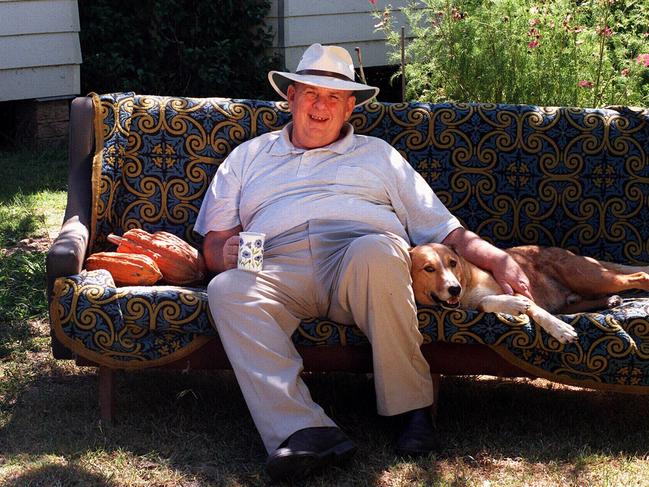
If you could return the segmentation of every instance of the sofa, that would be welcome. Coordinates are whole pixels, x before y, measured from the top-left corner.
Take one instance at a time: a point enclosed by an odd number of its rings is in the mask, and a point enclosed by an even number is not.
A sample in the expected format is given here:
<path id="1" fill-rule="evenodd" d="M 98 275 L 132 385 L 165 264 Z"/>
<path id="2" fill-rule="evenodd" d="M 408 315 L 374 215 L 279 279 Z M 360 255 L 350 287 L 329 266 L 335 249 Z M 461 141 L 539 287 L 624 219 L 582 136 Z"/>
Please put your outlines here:
<path id="1" fill-rule="evenodd" d="M 207 281 L 192 287 L 162 285 L 117 287 L 108 271 L 84 271 L 84 258 L 95 252 L 115 249 L 106 237 L 135 227 L 172 232 L 200 249 L 201 237 L 192 228 L 206 190 L 217 169 L 233 148 L 256 135 L 281 128 L 291 117 L 285 102 L 212 98 L 201 99 L 117 93 L 76 98 L 71 105 L 68 201 L 63 225 L 46 258 L 53 356 L 98 368 L 101 418 L 109 422 L 114 414 L 115 371 L 157 367 L 191 370 L 230 367 L 211 320 L 205 290 Z M 356 109 L 350 120 L 356 132 L 382 138 L 396 147 L 465 226 L 501 248 L 531 243 L 563 247 L 584 255 L 634 265 L 649 264 L 649 110 L 620 107 L 593 109 L 496 104 L 372 103 Z M 577 343 L 561 345 L 527 317 L 420 306 L 417 319 L 425 341 L 422 347 L 437 385 L 441 374 L 463 375 L 530 376 L 588 388 L 635 393 L 649 392 L 649 299 L 632 292 L 617 308 L 558 316 L 575 327 L 579 334 Z M 358 328 L 315 317 L 303 322 L 292 338 L 308 371 L 371 371 L 371 348 Z"/>

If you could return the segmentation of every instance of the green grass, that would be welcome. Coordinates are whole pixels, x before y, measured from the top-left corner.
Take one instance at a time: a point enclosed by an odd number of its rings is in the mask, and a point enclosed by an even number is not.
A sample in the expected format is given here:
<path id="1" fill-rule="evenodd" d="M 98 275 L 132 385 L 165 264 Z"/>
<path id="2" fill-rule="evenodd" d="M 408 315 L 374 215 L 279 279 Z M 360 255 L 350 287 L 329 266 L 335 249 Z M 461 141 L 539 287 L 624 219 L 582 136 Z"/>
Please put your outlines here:
<path id="1" fill-rule="evenodd" d="M 39 486 L 87 486 L 110 487 L 137 486 L 262 486 L 269 480 L 264 471 L 265 453 L 231 371 L 181 373 L 163 370 L 122 373 L 117 381 L 117 421 L 112 427 L 100 423 L 97 399 L 97 380 L 94 370 L 51 358 L 44 286 L 44 252 L 21 250 L 21 239 L 45 239 L 61 221 L 65 192 L 64 155 L 22 152 L 0 155 L 0 166 L 8 177 L 0 182 L 0 210 L 3 215 L 20 215 L 11 221 L 0 220 L 0 417 L 0 485 L 10 487 Z M 438 454 L 415 461 L 398 458 L 392 452 L 392 440 L 400 428 L 396 421 L 376 416 L 372 380 L 364 374 L 309 374 L 305 377 L 314 397 L 358 444 L 359 452 L 347 468 L 337 468 L 304 482 L 304 486 L 356 485 L 397 486 L 596 486 L 647 485 L 649 477 L 649 397 L 602 393 L 555 385 L 542 380 L 477 378 L 444 378 L 439 406 L 438 427 L 442 448 Z"/>

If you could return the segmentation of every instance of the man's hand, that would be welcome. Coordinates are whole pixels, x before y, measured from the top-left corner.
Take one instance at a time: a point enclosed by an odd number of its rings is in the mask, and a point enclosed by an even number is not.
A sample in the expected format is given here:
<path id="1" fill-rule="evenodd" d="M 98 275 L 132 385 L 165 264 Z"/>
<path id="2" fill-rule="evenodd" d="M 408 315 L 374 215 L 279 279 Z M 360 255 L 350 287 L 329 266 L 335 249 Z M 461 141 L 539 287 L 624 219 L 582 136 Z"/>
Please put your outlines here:
<path id="1" fill-rule="evenodd" d="M 205 237 L 203 244 L 203 253 L 206 263 L 207 268 L 212 272 L 217 273 L 236 267 L 237 263 L 239 242 L 239 238 L 238 234 L 242 229 L 241 225 L 224 231 L 210 231 Z"/>
<path id="2" fill-rule="evenodd" d="M 525 296 L 533 300 L 529 286 L 529 281 L 523 270 L 510 255 L 487 242 L 474 233 L 462 228 L 456 228 L 443 240 L 442 244 L 453 246 L 459 254 L 475 265 L 490 272 L 506 294 L 512 294 L 517 293 Z"/>
<path id="3" fill-rule="evenodd" d="M 502 261 L 489 269 L 497 283 L 498 283 L 506 294 L 520 294 L 532 299 L 533 298 L 530 292 L 530 284 L 527 276 L 519 265 L 510 255 L 503 252 Z"/>
<path id="4" fill-rule="evenodd" d="M 226 240 L 223 247 L 223 262 L 224 270 L 231 269 L 237 267 L 239 244 L 240 239 L 238 235 L 234 235 Z"/>

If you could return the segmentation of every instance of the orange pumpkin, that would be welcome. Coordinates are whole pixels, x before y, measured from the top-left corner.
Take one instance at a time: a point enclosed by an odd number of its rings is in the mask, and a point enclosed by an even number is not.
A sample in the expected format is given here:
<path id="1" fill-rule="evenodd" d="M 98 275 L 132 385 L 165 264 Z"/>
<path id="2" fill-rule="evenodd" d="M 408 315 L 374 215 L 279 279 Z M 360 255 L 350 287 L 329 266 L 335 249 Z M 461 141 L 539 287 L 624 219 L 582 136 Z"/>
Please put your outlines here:
<path id="1" fill-rule="evenodd" d="M 86 269 L 91 270 L 104 269 L 110 272 L 116 284 L 120 286 L 129 285 L 150 285 L 154 284 L 162 278 L 162 274 L 156 263 L 149 256 L 138 254 L 126 254 L 115 252 L 101 252 L 90 255 L 86 261 Z"/>
<path id="2" fill-rule="evenodd" d="M 165 281 L 171 284 L 183 285 L 200 281 L 205 277 L 205 266 L 204 261 L 198 250 L 180 238 L 168 232 L 159 231 L 152 234 L 144 230 L 135 228 L 128 231 L 121 237 L 112 234 L 108 235 L 108 240 L 118 245 L 117 252 L 122 253 L 147 255 L 157 264 Z"/>

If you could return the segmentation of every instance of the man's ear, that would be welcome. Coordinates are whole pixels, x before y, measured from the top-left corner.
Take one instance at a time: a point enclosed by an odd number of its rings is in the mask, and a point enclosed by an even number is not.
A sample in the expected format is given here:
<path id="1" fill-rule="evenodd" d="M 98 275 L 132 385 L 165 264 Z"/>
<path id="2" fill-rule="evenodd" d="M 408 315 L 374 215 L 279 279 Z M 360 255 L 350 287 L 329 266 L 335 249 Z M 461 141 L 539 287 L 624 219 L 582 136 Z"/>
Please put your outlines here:
<path id="1" fill-rule="evenodd" d="M 350 95 L 347 99 L 346 114 L 345 121 L 349 120 L 353 112 L 355 106 L 356 100 L 356 99 L 354 95 Z"/>
<path id="2" fill-rule="evenodd" d="M 287 100 L 289 104 L 289 106 L 292 104 L 295 97 L 295 86 L 294 84 L 290 84 L 287 88 L 286 94 L 287 96 Z"/>

